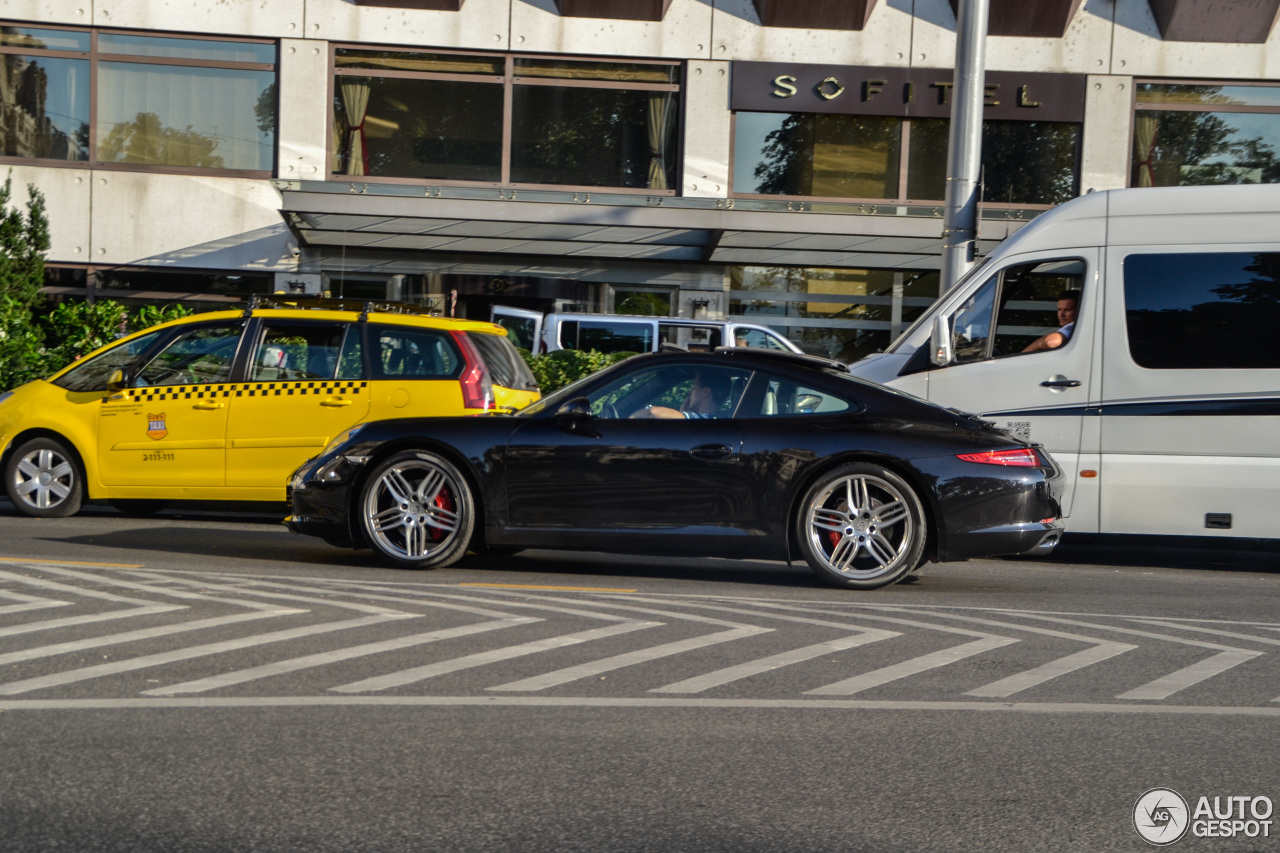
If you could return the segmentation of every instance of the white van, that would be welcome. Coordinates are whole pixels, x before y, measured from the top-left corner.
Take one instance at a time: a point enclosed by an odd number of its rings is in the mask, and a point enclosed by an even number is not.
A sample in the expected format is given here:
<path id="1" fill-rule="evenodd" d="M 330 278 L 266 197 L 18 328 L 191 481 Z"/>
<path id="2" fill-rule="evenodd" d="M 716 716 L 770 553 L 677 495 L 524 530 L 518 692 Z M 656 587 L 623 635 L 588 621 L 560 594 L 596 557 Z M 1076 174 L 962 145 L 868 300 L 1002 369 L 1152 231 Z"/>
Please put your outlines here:
<path id="1" fill-rule="evenodd" d="M 1070 532 L 1280 538 L 1280 226 L 1280 185 L 1238 186 L 1127 189 L 1087 194 L 1040 216 L 1001 245 L 884 352 L 853 364 L 853 373 L 944 405 L 975 412 L 1022 436 L 1045 445 L 1069 476 L 1064 502 Z M 1031 342 L 1058 329 L 1058 297 L 1078 290 L 1076 321 L 1064 345 L 1025 353 Z"/>
<path id="2" fill-rule="evenodd" d="M 535 353 L 544 353 L 561 349 L 594 350 L 602 352 L 653 352 L 668 344 L 694 350 L 710 350 L 720 346 L 747 346 L 767 349 L 802 352 L 793 342 L 764 326 L 728 321 L 643 316 L 578 313 L 546 313 L 497 305 L 491 308 L 491 320 L 504 326 L 516 345 Z"/>

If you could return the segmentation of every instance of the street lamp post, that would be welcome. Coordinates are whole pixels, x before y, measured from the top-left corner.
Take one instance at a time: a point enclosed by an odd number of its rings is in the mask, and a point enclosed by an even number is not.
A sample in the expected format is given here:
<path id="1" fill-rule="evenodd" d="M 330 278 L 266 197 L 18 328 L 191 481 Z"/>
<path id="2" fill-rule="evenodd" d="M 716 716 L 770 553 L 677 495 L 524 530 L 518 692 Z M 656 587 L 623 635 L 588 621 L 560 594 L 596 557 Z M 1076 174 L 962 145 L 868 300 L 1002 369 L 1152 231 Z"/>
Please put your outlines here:
<path id="1" fill-rule="evenodd" d="M 954 286 L 975 261 L 979 213 L 978 208 L 981 154 L 983 107 L 985 96 L 985 44 L 989 15 L 989 0 L 959 0 L 957 7 L 957 36 L 956 61 L 948 149 L 949 153 L 945 199 L 941 285 L 943 293 Z"/>

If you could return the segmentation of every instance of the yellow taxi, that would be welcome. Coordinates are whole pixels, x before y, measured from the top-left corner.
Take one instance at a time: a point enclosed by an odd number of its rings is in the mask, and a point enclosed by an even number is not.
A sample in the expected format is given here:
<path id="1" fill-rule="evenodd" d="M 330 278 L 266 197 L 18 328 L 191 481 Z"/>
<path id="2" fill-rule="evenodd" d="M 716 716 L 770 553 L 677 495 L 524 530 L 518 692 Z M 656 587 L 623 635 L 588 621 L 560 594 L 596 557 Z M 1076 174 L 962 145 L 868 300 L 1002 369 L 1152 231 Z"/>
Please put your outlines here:
<path id="1" fill-rule="evenodd" d="M 172 500 L 284 501 L 286 477 L 345 430 L 366 421 L 400 417 L 465 415 L 517 410 L 540 398 L 536 381 L 500 325 L 422 315 L 405 306 L 315 299 L 289 302 L 252 301 L 246 309 L 202 314 L 162 324 L 113 342 L 52 376 L 0 394 L 0 465 L 7 495 L 19 511 L 37 517 L 65 517 L 77 512 L 85 500 L 107 499 L 128 510 L 151 511 Z"/>

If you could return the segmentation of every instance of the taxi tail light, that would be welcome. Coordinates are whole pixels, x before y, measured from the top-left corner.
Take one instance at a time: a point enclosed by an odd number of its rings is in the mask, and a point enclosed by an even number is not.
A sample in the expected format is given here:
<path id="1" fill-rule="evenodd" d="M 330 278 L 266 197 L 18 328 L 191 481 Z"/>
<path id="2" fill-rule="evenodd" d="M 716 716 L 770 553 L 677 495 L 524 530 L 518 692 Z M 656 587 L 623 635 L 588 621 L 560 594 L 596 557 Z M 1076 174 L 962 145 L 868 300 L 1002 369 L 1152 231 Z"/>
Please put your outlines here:
<path id="1" fill-rule="evenodd" d="M 1017 467 L 1040 467 L 1042 463 L 1036 451 L 1032 447 L 967 454 L 960 454 L 956 457 L 967 462 Z"/>
<path id="2" fill-rule="evenodd" d="M 492 385 L 487 368 L 477 349 L 464 332 L 451 332 L 452 336 L 462 352 L 464 361 L 464 368 L 460 380 L 464 408 L 487 410 L 493 408 L 494 396 Z"/>

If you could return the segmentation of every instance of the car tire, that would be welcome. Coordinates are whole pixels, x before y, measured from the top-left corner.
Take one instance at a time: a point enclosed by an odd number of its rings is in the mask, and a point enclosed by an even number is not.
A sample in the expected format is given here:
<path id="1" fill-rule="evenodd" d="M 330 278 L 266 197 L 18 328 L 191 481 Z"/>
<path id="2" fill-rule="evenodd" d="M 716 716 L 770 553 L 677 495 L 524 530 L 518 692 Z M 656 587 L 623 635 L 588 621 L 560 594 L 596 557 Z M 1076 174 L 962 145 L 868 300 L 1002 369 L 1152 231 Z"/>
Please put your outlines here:
<path id="1" fill-rule="evenodd" d="M 40 437 L 29 440 L 13 450 L 4 468 L 5 491 L 17 510 L 29 516 L 47 518 L 60 518 L 74 515 L 80 510 L 84 499 L 84 476 L 77 456 L 60 440 L 49 437 Z"/>
<path id="2" fill-rule="evenodd" d="M 451 564 L 464 555 L 472 536 L 476 515 L 474 497 L 465 479 L 455 466 L 442 456 L 426 451 L 414 450 L 395 454 L 376 466 L 361 489 L 358 516 L 366 540 L 380 557 L 394 565 L 420 569 L 435 568 Z"/>
<path id="3" fill-rule="evenodd" d="M 914 489 L 899 475 L 881 466 L 868 463 L 849 463 L 826 472 L 807 490 L 800 504 L 796 532 L 801 551 L 812 570 L 827 583 L 846 588 L 871 590 L 898 582 L 920 565 L 928 534 L 923 506 Z"/>

